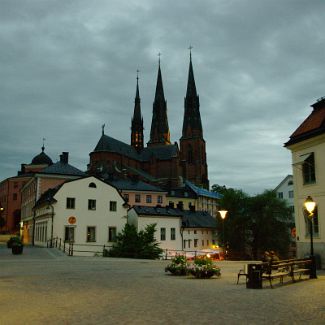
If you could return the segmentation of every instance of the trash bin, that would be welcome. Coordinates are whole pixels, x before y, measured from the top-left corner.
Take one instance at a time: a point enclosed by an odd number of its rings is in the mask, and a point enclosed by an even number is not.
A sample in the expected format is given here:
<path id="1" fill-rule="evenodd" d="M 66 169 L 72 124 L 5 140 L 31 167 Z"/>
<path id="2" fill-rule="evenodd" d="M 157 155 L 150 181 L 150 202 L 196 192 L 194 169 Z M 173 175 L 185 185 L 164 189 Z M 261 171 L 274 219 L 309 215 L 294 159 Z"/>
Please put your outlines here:
<path id="1" fill-rule="evenodd" d="M 257 289 L 262 289 L 262 265 L 260 264 L 248 264 L 248 274 L 247 279 L 246 288 Z"/>

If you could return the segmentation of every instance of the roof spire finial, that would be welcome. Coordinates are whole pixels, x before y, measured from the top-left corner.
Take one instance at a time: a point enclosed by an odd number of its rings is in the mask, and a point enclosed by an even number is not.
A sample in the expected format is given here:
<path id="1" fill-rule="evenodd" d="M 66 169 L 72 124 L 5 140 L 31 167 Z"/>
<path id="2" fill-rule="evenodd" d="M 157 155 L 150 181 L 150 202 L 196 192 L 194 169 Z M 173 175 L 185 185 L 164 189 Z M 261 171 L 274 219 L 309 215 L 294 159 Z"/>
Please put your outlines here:
<path id="1" fill-rule="evenodd" d="M 136 70 L 137 74 L 137 78 L 136 76 L 137 82 L 138 85 L 139 75 L 139 71 L 140 73 L 139 69 Z"/>
<path id="2" fill-rule="evenodd" d="M 160 61 L 161 53 L 159 51 L 158 56 L 159 58 L 158 61 L 160 67 Z"/>
<path id="3" fill-rule="evenodd" d="M 104 135 L 105 123 L 102 125 L 102 135 Z"/>
<path id="4" fill-rule="evenodd" d="M 42 152 L 44 152 L 45 148 L 45 140 L 47 139 L 43 138 L 42 141 Z"/>
<path id="5" fill-rule="evenodd" d="M 189 49 L 190 53 L 190 62 L 192 58 L 191 57 L 191 52 L 193 48 L 191 45 L 190 45 L 188 49 Z"/>

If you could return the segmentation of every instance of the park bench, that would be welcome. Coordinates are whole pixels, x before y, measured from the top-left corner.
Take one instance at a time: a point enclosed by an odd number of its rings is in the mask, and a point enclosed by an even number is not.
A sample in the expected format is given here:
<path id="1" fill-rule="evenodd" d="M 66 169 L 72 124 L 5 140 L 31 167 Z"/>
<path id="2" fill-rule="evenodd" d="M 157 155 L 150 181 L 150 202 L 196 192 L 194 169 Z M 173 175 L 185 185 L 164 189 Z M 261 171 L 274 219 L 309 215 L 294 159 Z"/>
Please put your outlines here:
<path id="1" fill-rule="evenodd" d="M 310 272 L 312 260 L 308 259 L 292 259 L 290 260 L 285 260 L 265 262 L 262 265 L 262 280 L 269 280 L 271 288 L 273 288 L 272 281 L 275 279 L 279 278 L 281 284 L 283 284 L 283 279 L 287 276 L 291 277 L 292 282 L 296 282 L 299 275 L 299 281 L 302 275 L 311 273 Z"/>

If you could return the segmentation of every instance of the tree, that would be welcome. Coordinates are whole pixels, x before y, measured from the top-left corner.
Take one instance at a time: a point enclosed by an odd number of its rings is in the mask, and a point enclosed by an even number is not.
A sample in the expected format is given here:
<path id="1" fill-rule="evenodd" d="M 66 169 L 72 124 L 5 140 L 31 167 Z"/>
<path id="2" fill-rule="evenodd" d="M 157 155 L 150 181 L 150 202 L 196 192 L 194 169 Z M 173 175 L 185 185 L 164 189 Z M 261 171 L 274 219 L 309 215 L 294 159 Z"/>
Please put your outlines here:
<path id="1" fill-rule="evenodd" d="M 220 207 L 228 211 L 227 218 L 224 220 L 225 224 L 225 240 L 229 245 L 230 255 L 239 255 L 242 259 L 248 254 L 257 259 L 266 250 L 274 250 L 284 257 L 287 256 L 290 240 L 290 229 L 293 224 L 290 210 L 286 205 L 285 201 L 277 198 L 275 192 L 270 190 L 258 195 L 252 197 L 240 190 L 223 187 L 225 186 L 214 185 L 211 189 L 218 192 L 224 196 L 220 201 Z M 221 235 L 222 229 L 222 220 L 218 219 L 218 231 Z"/>
<path id="2" fill-rule="evenodd" d="M 116 257 L 142 258 L 151 259 L 155 259 L 160 257 L 158 256 L 162 253 L 162 249 L 159 248 L 159 244 L 156 240 L 154 236 L 156 224 L 149 225 L 143 230 L 138 233 L 136 228 L 134 225 L 126 224 L 123 229 L 122 232 L 117 235 L 117 240 L 116 244 L 108 253 L 109 256 Z"/>
<path id="3" fill-rule="evenodd" d="M 287 256 L 290 240 L 290 229 L 293 222 L 290 209 L 286 204 L 286 202 L 276 197 L 276 193 L 271 190 L 266 190 L 265 192 L 254 197 L 249 198 L 248 211 L 249 209 L 249 222 L 248 227 L 250 230 L 250 236 L 248 240 L 251 246 L 253 258 L 256 259 L 266 250 L 275 250 L 281 255 L 285 257 Z"/>

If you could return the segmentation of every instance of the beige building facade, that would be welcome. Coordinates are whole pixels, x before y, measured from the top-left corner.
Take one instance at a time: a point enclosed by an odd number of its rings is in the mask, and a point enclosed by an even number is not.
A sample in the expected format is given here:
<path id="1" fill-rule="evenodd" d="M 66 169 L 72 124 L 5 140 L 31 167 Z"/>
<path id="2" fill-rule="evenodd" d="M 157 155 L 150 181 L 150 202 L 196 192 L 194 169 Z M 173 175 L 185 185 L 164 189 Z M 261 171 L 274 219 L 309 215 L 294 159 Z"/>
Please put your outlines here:
<path id="1" fill-rule="evenodd" d="M 294 194 L 297 254 L 300 258 L 310 254 L 310 233 L 308 217 L 304 207 L 304 202 L 309 195 L 316 203 L 316 208 L 313 219 L 313 231 L 314 253 L 319 256 L 324 265 L 325 261 L 325 99 L 322 98 L 312 105 L 313 111 L 291 136 L 289 141 L 284 145 L 291 151 L 292 155 Z"/>

